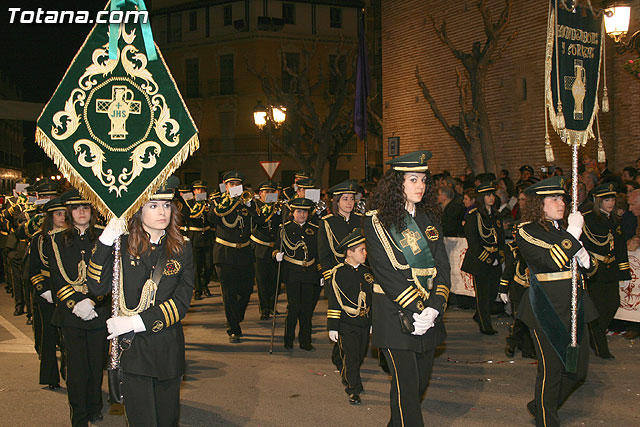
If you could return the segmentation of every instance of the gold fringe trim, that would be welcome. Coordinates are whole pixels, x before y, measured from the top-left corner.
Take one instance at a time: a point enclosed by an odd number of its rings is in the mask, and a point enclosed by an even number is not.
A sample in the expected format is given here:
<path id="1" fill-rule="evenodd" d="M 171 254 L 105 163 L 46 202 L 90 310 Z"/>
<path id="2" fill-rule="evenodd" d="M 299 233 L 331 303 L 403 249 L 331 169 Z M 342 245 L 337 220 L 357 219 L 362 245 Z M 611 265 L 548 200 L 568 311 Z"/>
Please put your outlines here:
<path id="1" fill-rule="evenodd" d="M 559 108 L 557 114 L 554 107 L 551 86 L 551 77 L 553 54 L 553 50 L 555 42 L 555 11 L 550 7 L 547 31 L 547 37 L 545 59 L 545 97 L 546 101 L 545 106 L 548 110 L 550 122 L 556 132 L 564 142 L 571 146 L 574 145 L 585 146 L 590 139 L 595 139 L 595 135 L 593 129 L 593 122 L 599 110 L 598 94 L 601 68 L 599 63 L 598 76 L 598 80 L 596 88 L 596 93 L 592 115 L 588 125 L 584 131 L 577 131 L 564 128 L 564 116 L 562 113 L 562 106 L 561 102 L 557 103 Z M 604 44 L 603 33 L 601 30 L 600 64 L 602 61 L 602 45 Z M 560 94 L 558 96 L 560 100 Z"/>
<path id="2" fill-rule="evenodd" d="M 104 201 L 75 169 L 63 155 L 58 148 L 41 128 L 37 126 L 35 139 L 37 143 L 53 161 L 65 178 L 70 182 L 72 186 L 80 191 L 81 195 L 89 201 L 107 221 L 116 216 Z M 131 206 L 124 211 L 120 218 L 128 219 L 147 202 L 161 184 L 165 182 L 172 173 L 185 162 L 187 158 L 195 152 L 199 147 L 199 138 L 197 132 L 174 156 L 152 181 Z"/>

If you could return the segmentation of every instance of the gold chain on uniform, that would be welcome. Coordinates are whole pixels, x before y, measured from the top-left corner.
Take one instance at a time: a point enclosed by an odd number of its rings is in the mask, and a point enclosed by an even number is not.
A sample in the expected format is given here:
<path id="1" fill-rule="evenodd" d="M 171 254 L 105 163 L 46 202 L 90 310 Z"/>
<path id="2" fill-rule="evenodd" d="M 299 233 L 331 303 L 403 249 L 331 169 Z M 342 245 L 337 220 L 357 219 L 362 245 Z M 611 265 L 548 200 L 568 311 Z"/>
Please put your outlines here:
<path id="1" fill-rule="evenodd" d="M 77 279 L 72 281 L 67 274 L 62 262 L 57 244 L 54 238 L 52 238 L 52 246 L 53 250 L 59 270 L 65 282 L 72 286 L 75 290 L 84 294 L 88 294 L 88 289 L 86 283 L 86 273 L 87 267 L 86 263 L 84 259 L 84 251 L 81 252 L 82 258 L 78 265 L 78 275 Z"/>
<path id="2" fill-rule="evenodd" d="M 382 225 L 377 215 L 377 211 L 372 211 L 367 213 L 367 215 L 372 216 L 372 223 L 377 236 L 383 247 L 394 269 L 399 270 L 406 270 L 411 267 L 407 264 L 400 264 L 395 255 L 392 247 L 390 241 L 391 237 L 389 236 L 387 231 Z"/>
<path id="3" fill-rule="evenodd" d="M 126 305 L 126 303 L 123 282 L 123 272 L 121 271 L 119 276 L 119 307 L 120 313 L 126 316 L 134 316 L 146 310 L 151 306 L 155 304 L 155 298 L 158 287 L 156 283 L 151 278 L 147 280 L 143 286 L 138 305 L 133 309 L 129 309 Z"/>
<path id="4" fill-rule="evenodd" d="M 497 233 L 495 227 L 486 227 L 481 219 L 482 215 L 478 209 L 477 214 L 478 231 L 482 239 L 488 244 L 497 244 Z M 483 229 L 490 230 L 488 234 L 483 234 Z M 493 241 L 486 240 L 491 237 L 493 237 Z"/>
<path id="5" fill-rule="evenodd" d="M 338 258 L 343 258 L 346 256 L 343 254 L 339 254 L 335 249 L 334 244 L 335 237 L 334 233 L 332 231 L 328 221 L 326 220 L 324 221 L 325 225 L 325 229 L 327 234 L 327 238 L 330 248 L 332 252 L 336 258 L 336 262 Z"/>
<path id="6" fill-rule="evenodd" d="M 613 237 L 610 230 L 606 236 L 596 234 L 591 231 L 585 223 L 584 225 L 584 232 L 588 239 L 594 244 L 601 247 L 608 245 L 612 246 Z M 600 239 L 604 239 L 602 244 Z"/>
<path id="7" fill-rule="evenodd" d="M 284 226 L 282 228 L 282 239 L 284 246 L 294 252 L 290 255 L 287 251 L 287 256 L 295 257 L 295 252 L 298 248 L 302 247 L 305 255 L 305 260 L 309 259 L 308 258 L 308 250 L 307 246 L 305 242 L 301 240 L 295 244 L 289 239 L 286 233 Z"/>
<path id="8" fill-rule="evenodd" d="M 342 291 L 339 287 L 337 283 L 335 278 L 337 271 L 337 269 L 345 264 L 341 263 L 332 269 L 332 285 L 336 299 L 338 303 L 344 312 L 350 317 L 354 318 L 359 317 L 361 312 L 367 310 L 366 299 L 366 293 L 362 291 L 362 285 L 360 282 L 360 291 L 358 295 L 358 299 L 357 304 L 350 300 Z M 357 308 L 350 307 L 343 304 L 341 295 L 350 303 Z"/>

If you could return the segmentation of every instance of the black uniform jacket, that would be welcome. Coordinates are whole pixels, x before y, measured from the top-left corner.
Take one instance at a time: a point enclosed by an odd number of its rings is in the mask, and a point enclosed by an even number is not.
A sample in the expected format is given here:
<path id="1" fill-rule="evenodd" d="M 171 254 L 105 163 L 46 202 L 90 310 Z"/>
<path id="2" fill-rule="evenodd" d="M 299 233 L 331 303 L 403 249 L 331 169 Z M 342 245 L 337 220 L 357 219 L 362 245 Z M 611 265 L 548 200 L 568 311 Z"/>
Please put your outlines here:
<path id="1" fill-rule="evenodd" d="M 210 247 L 213 243 L 214 233 L 208 219 L 207 211 L 208 205 L 205 201 L 196 201 L 194 198 L 185 202 L 190 212 L 188 219 L 184 223 L 186 227 L 186 235 L 190 240 L 194 247 Z"/>
<path id="2" fill-rule="evenodd" d="M 139 313 L 146 328 L 146 332 L 136 333 L 129 349 L 122 352 L 121 361 L 123 372 L 154 377 L 163 380 L 179 377 L 184 372 L 185 354 L 184 336 L 181 323 L 189 307 L 194 285 L 194 275 L 193 258 L 191 245 L 187 241 L 181 254 L 168 256 L 157 291 L 154 305 Z M 138 305 L 144 284 L 150 278 L 159 258 L 160 252 L 165 250 L 165 241 L 164 236 L 158 245 L 152 245 L 150 252 L 135 258 L 128 253 L 128 234 L 121 237 L 121 268 L 126 306 L 131 310 Z M 114 252 L 112 247 L 98 242 L 89 267 L 88 284 L 91 293 L 98 295 L 111 294 L 112 286 Z"/>
<path id="3" fill-rule="evenodd" d="M 548 297 L 552 306 L 567 330 L 570 328 L 571 308 L 571 293 L 572 283 L 570 269 L 571 259 L 582 247 L 581 243 L 565 230 L 556 228 L 550 221 L 547 230 L 539 223 L 526 223 L 519 228 L 516 237 L 516 242 L 530 270 L 531 274 L 535 274 L 542 289 Z M 518 317 L 522 320 L 531 328 L 542 330 L 537 321 L 530 300 L 531 287 L 525 293 L 520 303 Z M 597 312 L 587 293 L 579 285 L 578 294 L 580 300 L 582 298 L 586 322 L 593 320 L 597 317 Z"/>
<path id="4" fill-rule="evenodd" d="M 48 303 L 44 298 L 40 297 L 43 293 L 50 289 L 50 281 L 46 279 L 50 278 L 48 259 L 44 256 L 43 249 L 45 237 L 39 232 L 32 238 L 29 250 L 28 271 L 28 275 L 34 290 L 34 301 L 39 303 L 48 304 Z"/>
<path id="5" fill-rule="evenodd" d="M 409 266 L 400 248 L 396 246 L 391 237 L 381 224 L 377 216 L 377 211 L 368 211 L 363 223 L 369 262 L 375 278 L 372 301 L 372 320 L 373 326 L 372 345 L 382 348 L 403 349 L 421 352 L 434 348 L 444 340 L 446 334 L 442 318 L 445 310 L 451 285 L 450 274 L 450 266 L 443 240 L 440 225 L 434 221 L 424 212 L 418 211 L 414 219 L 423 232 L 429 227 L 435 227 L 436 232 L 425 233 L 429 238 L 429 248 L 434 259 L 437 273 L 433 280 L 433 290 L 422 292 L 415 283 Z M 440 313 L 434 326 L 421 336 L 402 333 L 398 312 L 402 309 L 412 322 L 414 313 L 420 313 L 427 307 L 432 307 Z"/>
<path id="6" fill-rule="evenodd" d="M 51 232 L 50 239 L 45 240 L 43 246 L 43 256 L 48 260 L 50 277 L 45 277 L 47 285 L 52 292 L 53 299 L 56 305 L 51 322 L 56 326 L 63 326 L 84 329 L 97 329 L 106 327 L 106 319 L 110 316 L 111 302 L 110 298 L 86 293 L 87 289 L 82 289 L 82 284 L 77 284 L 75 288 L 65 279 L 65 275 L 70 281 L 77 281 L 79 274 L 79 264 L 83 259 L 88 274 L 88 268 L 92 251 L 95 245 L 89 238 L 89 229 L 81 235 L 76 227 L 71 228 L 72 237 L 67 244 L 65 236 L 67 230 L 61 229 Z M 84 321 L 71 312 L 76 304 L 86 298 L 91 298 L 95 304 L 94 308 L 99 316 L 89 321 Z M 94 230 L 94 235 L 99 235 L 101 230 Z"/>
<path id="7" fill-rule="evenodd" d="M 630 268 L 627 249 L 619 221 L 611 215 L 608 216 L 604 213 L 598 214 L 590 210 L 584 216 L 583 232 L 581 238 L 583 244 L 590 254 L 594 269 L 587 274 L 590 283 L 607 283 L 625 280 L 631 280 Z"/>
<path id="8" fill-rule="evenodd" d="M 443 210 L 442 219 L 442 225 L 443 235 L 446 237 L 465 237 L 463 226 L 462 224 L 465 218 L 466 210 L 463 203 L 455 197 L 447 205 Z"/>
<path id="9" fill-rule="evenodd" d="M 248 265 L 252 264 L 254 260 L 252 248 L 250 246 L 250 241 L 252 222 L 258 220 L 258 215 L 255 201 L 248 207 L 237 198 L 229 200 L 229 196 L 226 192 L 221 202 L 210 211 L 209 216 L 209 221 L 216 226 L 216 235 L 213 253 L 213 264 L 241 265 Z M 231 203 L 231 209 L 224 208 L 226 203 Z"/>
<path id="10" fill-rule="evenodd" d="M 282 269 L 283 282 L 294 281 L 302 281 L 306 283 L 319 283 L 319 275 L 317 245 L 318 226 L 308 221 L 301 225 L 293 221 L 287 221 L 276 239 L 273 257 L 279 250 L 282 239 L 282 250 L 284 254 Z"/>
<path id="11" fill-rule="evenodd" d="M 338 264 L 344 261 L 344 254 L 338 253 L 336 249 L 341 241 L 355 228 L 362 227 L 362 222 L 363 216 L 357 212 L 352 212 L 348 220 L 339 213 L 326 215 L 321 220 L 319 224 L 318 249 L 319 261 L 320 267 L 325 281 L 329 281 L 331 274 L 331 270 Z"/>
<path id="12" fill-rule="evenodd" d="M 374 279 L 371 269 L 365 265 L 361 265 L 354 267 L 345 263 L 340 263 L 331 270 L 330 280 L 325 283 L 325 286 L 330 286 L 334 292 L 329 292 L 327 316 L 327 329 L 339 331 L 342 324 L 346 324 L 361 327 L 367 327 L 371 326 L 370 313 L 372 294 Z M 361 291 L 365 293 L 365 304 L 358 309 L 359 296 Z M 342 305 L 341 305 L 335 294 L 339 295 Z M 347 313 L 344 307 L 351 312 Z"/>
<path id="13" fill-rule="evenodd" d="M 273 204 L 267 204 L 260 201 L 256 201 L 260 216 L 260 221 L 254 221 L 252 233 L 250 237 L 253 250 L 256 259 L 265 259 L 272 260 L 272 254 L 275 246 L 276 234 L 282 222 L 282 211 L 277 209 Z"/>
<path id="14" fill-rule="evenodd" d="M 506 247 L 505 245 L 504 232 L 501 222 L 497 217 L 497 211 L 492 208 L 492 214 L 488 214 L 486 211 L 481 214 L 477 208 L 472 208 L 467 214 L 465 218 L 464 232 L 468 245 L 468 249 L 466 253 L 461 267 L 462 271 L 466 272 L 475 276 L 482 276 L 500 270 L 500 265 L 493 266 L 495 259 L 500 263 L 503 261 Z"/>
<path id="15" fill-rule="evenodd" d="M 511 286 L 529 287 L 529 270 L 525 261 L 515 241 L 507 243 L 507 251 L 505 251 L 505 267 L 501 276 L 499 293 L 507 293 Z"/>

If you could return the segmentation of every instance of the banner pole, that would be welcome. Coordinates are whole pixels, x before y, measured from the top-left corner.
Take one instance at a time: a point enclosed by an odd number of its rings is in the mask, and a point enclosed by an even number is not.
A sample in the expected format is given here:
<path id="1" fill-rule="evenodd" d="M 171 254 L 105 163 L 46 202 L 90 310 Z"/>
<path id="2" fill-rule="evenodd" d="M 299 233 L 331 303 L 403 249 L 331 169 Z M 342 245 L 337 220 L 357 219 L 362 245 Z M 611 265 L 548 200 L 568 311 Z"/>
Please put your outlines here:
<path id="1" fill-rule="evenodd" d="M 119 286 L 120 278 L 120 248 L 121 250 L 120 242 L 121 244 L 120 237 L 117 237 L 114 243 L 114 256 L 113 267 L 112 290 L 112 308 L 111 312 L 113 318 L 118 316 L 120 292 Z M 114 337 L 111 341 L 110 354 L 110 369 L 115 370 L 119 368 L 120 361 L 119 358 L 119 341 L 118 337 Z"/>

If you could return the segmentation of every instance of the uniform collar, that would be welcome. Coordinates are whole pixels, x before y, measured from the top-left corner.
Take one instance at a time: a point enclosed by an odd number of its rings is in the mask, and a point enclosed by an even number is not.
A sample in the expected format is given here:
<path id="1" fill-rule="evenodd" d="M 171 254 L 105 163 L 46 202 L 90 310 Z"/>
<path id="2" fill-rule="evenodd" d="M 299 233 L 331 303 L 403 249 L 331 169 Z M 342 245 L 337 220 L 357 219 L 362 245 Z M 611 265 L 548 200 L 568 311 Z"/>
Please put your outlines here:
<path id="1" fill-rule="evenodd" d="M 360 264 L 355 265 L 355 266 L 345 261 L 345 265 L 346 264 L 353 268 L 353 269 L 357 270 L 360 265 Z"/>
<path id="2" fill-rule="evenodd" d="M 349 214 L 349 217 L 346 216 L 342 214 L 339 210 L 338 208 L 337 213 L 337 214 L 343 218 L 344 218 L 345 221 L 349 221 L 350 219 L 351 214 Z"/>
<path id="3" fill-rule="evenodd" d="M 154 245 L 160 245 L 161 243 L 164 239 L 166 235 L 165 229 L 164 231 L 163 229 L 163 233 L 160 237 L 157 242 L 153 242 L 150 238 L 150 243 Z"/>

